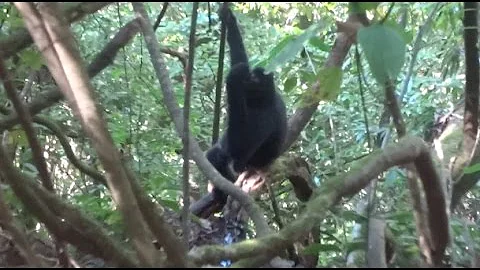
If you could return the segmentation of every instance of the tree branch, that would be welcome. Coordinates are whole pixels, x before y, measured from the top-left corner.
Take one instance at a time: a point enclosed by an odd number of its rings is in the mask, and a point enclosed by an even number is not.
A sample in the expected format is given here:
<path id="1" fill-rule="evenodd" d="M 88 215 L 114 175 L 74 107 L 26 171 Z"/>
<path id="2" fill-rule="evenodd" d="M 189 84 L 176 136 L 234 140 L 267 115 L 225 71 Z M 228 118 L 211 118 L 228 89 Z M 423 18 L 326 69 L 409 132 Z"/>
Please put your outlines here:
<path id="1" fill-rule="evenodd" d="M 18 52 L 26 48 L 31 45 L 33 41 L 26 28 L 22 28 L 0 40 L 0 50 L 3 54 L 3 58 L 7 59 L 14 55 Z M 67 19 L 68 24 L 76 22 L 82 19 L 86 16 L 94 13 L 108 5 L 114 2 L 86 2 L 82 3 L 66 3 L 63 5 L 64 15 Z"/>
<path id="2" fill-rule="evenodd" d="M 91 79 L 112 63 L 118 51 L 129 43 L 132 39 L 140 30 L 139 22 L 136 20 L 132 20 L 120 29 L 116 35 L 107 44 L 102 51 L 98 53 L 94 60 L 90 64 L 87 68 L 88 75 Z M 31 114 L 34 115 L 38 113 L 42 110 L 51 106 L 63 99 L 63 96 L 57 87 L 55 89 L 47 91 L 41 94 L 28 104 L 28 108 Z M 12 113 L 0 121 L 0 131 L 8 129 L 19 123 L 18 115 L 16 113 Z"/>
<path id="3" fill-rule="evenodd" d="M 463 174 L 462 169 L 469 164 L 480 162 L 480 146 L 478 140 L 478 124 L 479 86 L 479 73 L 478 50 L 477 46 L 478 40 L 478 25 L 477 21 L 478 3 L 474 2 L 464 2 L 464 32 L 466 77 L 465 94 L 464 131 L 463 146 L 463 153 L 455 163 L 452 174 L 454 182 L 452 194 L 452 198 L 451 209 L 453 210 L 460 201 L 462 196 L 478 182 L 478 174 Z"/>
<path id="4" fill-rule="evenodd" d="M 12 214 L 10 209 L 4 199 L 3 191 L 0 188 L 0 223 L 3 229 L 11 234 L 13 240 L 20 253 L 23 257 L 29 266 L 34 267 L 45 267 L 44 263 L 39 259 L 33 251 L 31 247 L 27 237 L 24 231 L 20 227 L 20 226 Z"/>
<path id="5" fill-rule="evenodd" d="M 134 19 L 122 27 L 118 32 L 96 56 L 92 62 L 88 65 L 87 70 L 89 77 L 92 78 L 99 74 L 104 69 L 113 63 L 118 51 L 127 45 L 140 30 L 139 21 Z M 62 100 L 64 95 L 56 88 L 40 94 L 27 106 L 31 115 L 35 115 L 46 108 L 52 106 Z M 14 111 L 0 120 L 0 131 L 6 130 L 11 128 L 15 125 L 19 123 L 18 115 Z M 184 67 L 186 66 L 187 58 L 184 54 L 181 53 L 168 48 L 161 48 L 162 52 L 173 55 L 179 59 Z M 10 111 L 0 108 L 2 113 L 7 113 Z"/>
<path id="6" fill-rule="evenodd" d="M 393 120 L 398 136 L 398 137 L 402 137 L 406 135 L 406 130 L 405 123 L 401 114 L 400 106 L 399 105 L 395 92 L 395 86 L 391 80 L 388 80 L 386 84 L 384 85 L 385 93 L 385 107 L 389 110 Z"/>
<path id="7" fill-rule="evenodd" d="M 154 32 L 156 31 L 159 26 L 161 21 L 165 14 L 169 4 L 169 2 L 164 2 L 162 9 L 155 22 L 153 26 Z"/>
<path id="8" fill-rule="evenodd" d="M 106 180 L 102 174 L 93 168 L 88 166 L 77 158 L 74 153 L 69 144 L 68 139 L 57 124 L 49 120 L 44 117 L 38 115 L 33 117 L 33 121 L 47 128 L 56 136 L 63 148 L 67 157 L 72 164 L 79 170 L 89 176 L 98 183 L 108 187 Z"/>
<path id="9" fill-rule="evenodd" d="M 147 46 L 151 56 L 151 60 L 161 87 L 163 94 L 165 103 L 171 117 L 175 125 L 176 130 L 179 136 L 183 136 L 183 112 L 178 106 L 172 90 L 172 86 L 163 57 L 159 52 L 159 46 L 148 18 L 142 3 L 132 3 L 134 9 L 137 14 L 137 18 L 140 18 L 142 25 L 142 29 Z M 190 146 L 192 158 L 204 174 L 213 182 L 216 187 L 230 195 L 241 203 L 255 224 L 258 235 L 264 235 L 270 231 L 270 229 L 260 209 L 250 196 L 236 187 L 230 182 L 222 177 L 218 172 L 205 157 L 196 140 L 190 136 Z"/>
<path id="10" fill-rule="evenodd" d="M 294 115 L 289 118 L 288 125 L 288 131 L 286 140 L 284 146 L 284 150 L 288 149 L 298 137 L 300 133 L 306 126 L 317 109 L 319 102 L 314 102 L 313 104 L 297 109 Z M 341 68 L 347 54 L 354 40 L 348 33 L 339 32 L 338 34 L 328 58 L 324 66 L 327 67 L 337 67 Z M 365 21 L 362 17 L 365 14 L 351 14 L 345 23 L 352 23 Z M 316 82 L 312 87 L 311 92 L 318 92 L 320 87 L 320 82 Z"/>
<path id="11" fill-rule="evenodd" d="M 223 21 L 221 23 L 220 39 L 219 50 L 219 55 L 217 72 L 215 93 L 214 114 L 213 124 L 212 131 L 212 146 L 218 141 L 219 136 L 220 124 L 221 102 L 223 83 L 223 76 L 224 64 L 226 36 L 226 27 Z"/>
<path id="12" fill-rule="evenodd" d="M 384 150 L 378 150 L 365 158 L 356 162 L 352 167 L 351 171 L 328 180 L 315 192 L 314 197 L 306 204 L 306 211 L 293 222 L 277 233 L 223 247 L 218 245 L 206 245 L 189 252 L 190 259 L 198 264 L 211 263 L 216 263 L 221 260 L 229 259 L 234 260 L 250 257 L 266 256 L 273 257 L 311 230 L 313 226 L 322 220 L 328 209 L 343 199 L 351 197 L 368 185 L 370 181 L 386 170 L 397 165 L 403 165 L 413 161 L 421 177 L 426 194 L 429 210 L 429 218 L 432 228 L 432 234 L 439 236 L 438 242 L 448 239 L 448 227 L 442 225 L 447 219 L 445 208 L 445 198 L 441 196 L 442 187 L 440 178 L 432 162 L 429 149 L 422 139 L 411 136 L 404 136 L 397 144 L 387 146 Z M 443 254 L 443 250 L 437 251 Z"/>
<path id="13" fill-rule="evenodd" d="M 30 213 L 34 215 L 55 235 L 69 242 L 83 252 L 97 255 L 105 260 L 114 262 L 121 267 L 132 267 L 137 266 L 136 262 L 124 248 L 110 239 L 106 231 L 97 223 L 84 216 L 78 209 L 67 204 L 57 196 L 46 190 L 40 186 L 28 176 L 19 172 L 13 165 L 4 148 L 0 146 L 0 172 L 12 189 L 15 194 L 26 207 Z"/>
<path id="14" fill-rule="evenodd" d="M 54 186 L 49 174 L 46 161 L 43 155 L 43 150 L 37 138 L 36 132 L 33 126 L 32 117 L 27 109 L 18 96 L 2 57 L 0 57 L 0 77 L 3 81 L 4 87 L 8 97 L 11 101 L 15 110 L 19 116 L 21 124 L 24 130 L 32 152 L 34 162 L 44 187 L 51 192 L 54 193 Z M 65 247 L 63 241 L 55 236 L 55 244 L 58 258 L 62 266 L 67 267 L 68 265 L 68 258 L 65 252 Z"/>
<path id="15" fill-rule="evenodd" d="M 0 57 L 0 78 L 3 82 L 4 88 L 16 111 L 19 117 L 21 125 L 25 131 L 27 138 L 29 144 L 31 148 L 34 162 L 38 171 L 43 184 L 46 189 L 52 192 L 54 191 L 53 185 L 48 171 L 46 162 L 43 156 L 43 151 L 41 145 L 37 139 L 35 130 L 32 123 L 32 117 L 17 95 L 15 88 L 5 65 L 2 57 Z"/>
<path id="16" fill-rule="evenodd" d="M 464 134 L 463 147 L 464 155 L 469 157 L 468 162 L 471 159 L 472 149 L 474 149 L 478 131 L 479 92 L 479 75 L 479 56 L 477 44 L 478 44 L 478 24 L 477 22 L 478 2 L 464 2 L 464 18 L 463 22 L 464 26 L 465 67 L 466 69 L 465 76 L 466 82 L 465 89 L 464 128 L 463 130 Z"/>
<path id="17" fill-rule="evenodd" d="M 118 205 L 138 256 L 142 266 L 154 266 L 158 260 L 155 249 L 151 243 L 149 231 L 140 213 L 136 199 L 131 189 L 118 152 L 115 148 L 113 141 L 100 114 L 101 111 L 93 98 L 93 88 L 89 80 L 86 69 L 82 68 L 80 53 L 76 47 L 72 33 L 68 29 L 64 18 L 59 11 L 57 3 L 38 3 L 39 12 L 32 5 L 18 2 L 15 4 L 25 20 L 27 28 L 48 64 L 50 72 L 65 96 L 77 119 L 79 119 L 83 129 L 90 138 L 107 173 L 107 182 L 113 198 Z"/>
<path id="18" fill-rule="evenodd" d="M 407 72 L 403 81 L 403 87 L 400 96 L 400 100 L 402 100 L 408 90 L 414 69 L 417 59 L 419 51 L 421 50 L 422 40 L 424 35 L 430 27 L 434 17 L 438 15 L 438 11 L 443 4 L 439 1 L 432 10 L 429 15 L 424 24 L 420 26 L 417 34 L 415 38 L 414 44 L 412 50 L 412 54 L 410 62 L 408 68 Z"/>
<path id="19" fill-rule="evenodd" d="M 190 105 L 192 82 L 193 70 L 195 55 L 195 37 L 199 2 L 194 2 L 192 10 L 190 31 L 189 40 L 189 50 L 188 65 L 186 69 L 185 88 L 185 93 L 183 110 L 184 114 L 183 123 L 183 134 L 182 138 L 183 148 L 183 204 L 182 221 L 183 239 L 186 246 L 189 246 L 189 237 L 190 233 L 189 228 L 189 218 L 190 196 L 189 173 L 189 164 L 190 160 L 189 155 L 189 150 L 190 142 L 189 144 L 190 134 L 189 122 L 190 116 Z"/>

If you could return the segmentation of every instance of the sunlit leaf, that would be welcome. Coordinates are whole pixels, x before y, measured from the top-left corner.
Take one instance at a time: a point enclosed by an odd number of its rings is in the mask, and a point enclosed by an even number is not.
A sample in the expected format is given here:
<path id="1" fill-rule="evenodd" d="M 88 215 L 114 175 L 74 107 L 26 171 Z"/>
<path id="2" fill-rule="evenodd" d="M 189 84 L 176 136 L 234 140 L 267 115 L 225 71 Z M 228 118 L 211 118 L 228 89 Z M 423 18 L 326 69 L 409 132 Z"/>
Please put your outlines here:
<path id="1" fill-rule="evenodd" d="M 21 146 L 25 147 L 28 146 L 28 140 L 26 135 L 23 129 L 14 129 L 9 132 L 9 142 L 13 144 L 18 144 L 16 145 Z"/>
<path id="2" fill-rule="evenodd" d="M 287 35 L 272 49 L 270 51 L 267 57 L 262 60 L 261 60 L 258 62 L 251 63 L 252 66 L 266 66 L 268 62 L 270 62 L 272 58 L 276 57 L 289 43 L 290 42 L 295 39 L 296 36 L 294 35 Z"/>
<path id="3" fill-rule="evenodd" d="M 320 83 L 320 91 L 318 96 L 319 100 L 335 100 L 340 92 L 341 88 L 340 88 L 342 80 L 343 72 L 340 67 L 332 66 L 330 67 L 326 67 L 319 71 L 318 75 Z"/>
<path id="4" fill-rule="evenodd" d="M 300 35 L 287 42 L 287 43 L 280 52 L 273 57 L 269 63 L 264 69 L 268 72 L 274 71 L 276 67 L 280 66 L 288 62 L 297 56 L 299 52 L 303 49 L 305 42 L 316 34 L 324 25 L 323 23 L 316 23 L 311 26 L 307 29 Z"/>

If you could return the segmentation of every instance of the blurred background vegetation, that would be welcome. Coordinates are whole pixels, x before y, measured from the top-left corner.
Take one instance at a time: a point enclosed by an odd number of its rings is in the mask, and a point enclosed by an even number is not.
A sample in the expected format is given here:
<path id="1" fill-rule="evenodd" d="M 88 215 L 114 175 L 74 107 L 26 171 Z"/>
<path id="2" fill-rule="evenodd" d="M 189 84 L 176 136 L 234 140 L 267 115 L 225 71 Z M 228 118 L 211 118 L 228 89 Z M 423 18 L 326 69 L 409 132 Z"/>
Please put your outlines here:
<path id="1" fill-rule="evenodd" d="M 137 35 L 132 42 L 120 50 L 113 63 L 92 79 L 97 100 L 102 108 L 115 144 L 128 159 L 147 193 L 161 205 L 180 212 L 182 192 L 182 143 L 165 108 L 161 91 L 142 36 Z M 403 40 L 405 51 L 397 78 L 397 92 L 408 132 L 424 138 L 439 116 L 452 111 L 463 101 L 465 78 L 465 61 L 462 18 L 464 13 L 462 3 L 398 3 L 390 10 L 387 21 Z M 349 3 L 251 3 L 234 3 L 233 9 L 241 26 L 244 39 L 252 63 L 271 66 L 275 73 L 278 90 L 286 101 L 289 117 L 303 103 L 305 93 L 318 79 L 337 35 L 337 21 L 346 21 L 349 14 Z M 323 98 L 309 123 L 289 150 L 307 161 L 315 184 L 320 188 L 324 180 L 349 170 L 352 162 L 371 152 L 374 147 L 372 143 L 393 130 L 393 124 L 381 125 L 384 98 L 383 87 L 378 84 L 364 55 L 364 48 L 359 46 L 361 70 L 358 65 L 353 45 L 342 66 L 341 83 L 331 99 Z M 95 182 L 71 164 L 57 137 L 40 125 L 36 125 L 38 136 L 45 149 L 44 154 L 58 195 L 80 208 L 103 225 L 114 237 L 125 238 L 121 217 L 106 187 Z M 190 130 L 205 151 L 211 144 L 214 102 L 219 50 L 220 25 L 217 10 L 220 3 L 199 4 L 191 105 Z M 375 207 L 385 218 L 395 241 L 396 257 L 391 266 L 406 267 L 417 265 L 420 256 L 405 172 L 393 167 L 384 174 L 376 188 Z M 318 257 L 318 267 L 345 267 L 349 253 L 365 250 L 363 241 L 354 227 L 365 222 L 368 217 L 358 210 L 367 195 L 365 190 L 348 200 L 344 201 L 329 212 L 320 225 L 320 241 L 307 250 Z M 171 2 L 155 33 L 159 43 L 174 53 L 164 53 L 179 106 L 184 103 L 184 67 L 182 63 L 187 58 L 192 3 Z M 86 64 L 90 63 L 122 26 L 134 18 L 132 6 L 127 3 L 114 3 L 70 26 Z M 448 264 L 464 267 L 471 266 L 478 256 L 480 239 L 478 211 L 480 191 L 476 185 L 466 195 L 452 214 L 450 222 L 453 241 L 447 251 Z M 76 156 L 88 165 L 100 169 L 100 164 L 95 152 L 64 101 L 43 111 L 41 115 L 61 125 Z M 32 46 L 19 52 L 9 63 L 14 68 L 16 82 L 23 86 L 34 71 L 40 70 L 44 63 L 36 48 Z M 9 130 L 10 141 L 16 146 L 15 163 L 23 172 L 32 175 L 37 173 L 27 141 L 19 125 Z M 276 197 L 284 223 L 295 219 L 303 208 L 288 183 L 277 186 Z M 24 209 L 7 185 L 1 185 L 12 211 L 27 230 L 47 235 L 43 225 Z M 23 26 L 22 18 L 12 4 L 0 3 L 0 39 L 7 39 Z M 192 161 L 190 180 L 194 190 L 193 199 L 206 192 L 206 179 Z M 377 3 L 367 8 L 367 19 L 381 20 L 389 11 L 391 3 Z M 26 101 L 53 87 L 52 81 L 34 84 L 29 93 L 24 93 Z M 145 3 L 152 22 L 159 15 L 164 3 Z M 297 38 L 313 25 L 318 25 L 317 31 L 300 44 Z M 270 220 L 273 216 L 269 199 L 260 202 Z M 0 104 L 8 104 L 5 92 L 0 90 Z M 221 123 L 223 129 L 226 109 L 223 105 Z M 391 135 L 386 143 L 394 142 L 398 137 Z M 361 81 L 364 98 L 362 102 L 359 80 Z"/>

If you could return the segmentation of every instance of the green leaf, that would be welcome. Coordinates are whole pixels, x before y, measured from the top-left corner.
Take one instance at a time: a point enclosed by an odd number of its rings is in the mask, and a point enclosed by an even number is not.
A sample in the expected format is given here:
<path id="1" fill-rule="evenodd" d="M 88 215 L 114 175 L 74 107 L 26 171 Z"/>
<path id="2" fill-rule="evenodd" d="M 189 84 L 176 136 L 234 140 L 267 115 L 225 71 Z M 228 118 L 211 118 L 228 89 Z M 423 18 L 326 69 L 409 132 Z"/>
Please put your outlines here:
<path id="1" fill-rule="evenodd" d="M 20 53 L 20 57 L 23 62 L 28 66 L 35 70 L 36 70 L 40 69 L 43 63 L 43 59 L 41 55 L 38 51 L 36 51 L 29 49 L 30 50 L 25 50 Z"/>
<path id="2" fill-rule="evenodd" d="M 381 2 L 359 2 L 359 5 L 362 10 L 363 11 L 372 10 L 377 8 L 380 3 Z"/>
<path id="3" fill-rule="evenodd" d="M 315 36 L 310 39 L 309 38 L 309 43 L 316 48 L 317 48 L 322 51 L 327 52 L 331 51 L 330 50 L 330 46 L 323 41 L 323 40 L 316 36 Z"/>
<path id="4" fill-rule="evenodd" d="M 26 134 L 23 129 L 14 129 L 9 132 L 9 142 L 13 144 L 17 144 L 19 146 L 28 147 L 28 140 Z"/>
<path id="5" fill-rule="evenodd" d="M 318 75 L 321 86 L 320 88 L 319 97 L 320 100 L 335 100 L 340 92 L 341 88 L 340 88 L 342 80 L 343 72 L 340 67 L 332 66 L 331 67 L 327 67 L 320 70 Z"/>
<path id="6" fill-rule="evenodd" d="M 254 63 L 250 63 L 252 67 L 253 66 L 266 66 L 268 62 L 270 62 L 272 58 L 273 58 L 279 54 L 289 43 L 290 42 L 296 38 L 296 36 L 294 35 L 287 35 L 272 49 L 270 51 L 267 57 L 264 59 Z"/>
<path id="7" fill-rule="evenodd" d="M 349 12 L 352 13 L 359 13 L 364 12 L 368 10 L 371 10 L 376 9 L 380 2 L 350 2 L 349 5 Z"/>
<path id="8" fill-rule="evenodd" d="M 372 72 L 378 83 L 382 85 L 389 80 L 392 80 L 396 78 L 404 65 L 406 49 L 406 45 L 404 40 L 399 33 L 388 26 L 379 24 L 362 28 L 358 31 L 357 38 L 362 47 Z"/>
<path id="9" fill-rule="evenodd" d="M 297 78 L 293 76 L 286 79 L 284 85 L 284 91 L 287 92 L 291 91 L 297 84 Z"/>
<path id="10" fill-rule="evenodd" d="M 265 68 L 266 72 L 274 71 L 276 67 L 280 66 L 288 62 L 297 56 L 299 52 L 303 49 L 304 45 L 303 44 L 309 39 L 315 35 L 325 25 L 322 23 L 314 24 L 307 29 L 300 35 L 287 42 L 281 51 L 273 57 L 269 63 Z"/>
<path id="11" fill-rule="evenodd" d="M 342 252 L 342 249 L 339 248 L 338 245 L 330 244 L 313 244 L 308 246 L 301 252 L 304 254 L 312 255 L 316 255 L 320 252 L 329 252 L 327 251 L 334 252 Z"/>
<path id="12" fill-rule="evenodd" d="M 480 163 L 478 163 L 473 165 L 472 165 L 464 168 L 463 170 L 465 174 L 470 174 L 475 173 L 480 171 Z"/>
<path id="13" fill-rule="evenodd" d="M 9 21 L 11 27 L 15 29 L 15 28 L 19 28 L 24 27 L 24 22 L 22 18 L 20 17 L 18 17 L 10 16 L 8 21 Z"/>
<path id="14" fill-rule="evenodd" d="M 395 31 L 403 38 L 405 43 L 407 44 L 413 41 L 414 36 L 412 31 L 407 32 L 399 25 L 394 21 L 387 20 L 384 24 L 384 25 L 389 27 L 394 31 Z"/>

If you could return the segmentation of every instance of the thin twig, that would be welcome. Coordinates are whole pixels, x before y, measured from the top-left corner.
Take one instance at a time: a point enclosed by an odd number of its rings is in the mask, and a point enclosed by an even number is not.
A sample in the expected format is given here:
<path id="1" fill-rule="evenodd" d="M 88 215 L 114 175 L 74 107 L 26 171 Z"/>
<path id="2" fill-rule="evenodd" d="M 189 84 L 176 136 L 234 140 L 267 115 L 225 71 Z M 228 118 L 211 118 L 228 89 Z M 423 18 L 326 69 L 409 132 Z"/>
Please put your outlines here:
<path id="1" fill-rule="evenodd" d="M 365 102 L 365 95 L 363 87 L 361 75 L 363 71 L 361 63 L 360 54 L 358 49 L 358 45 L 356 46 L 355 47 L 355 55 L 357 68 L 358 76 L 358 81 L 361 99 L 361 103 L 364 117 L 365 127 L 366 130 L 365 133 L 367 140 L 368 146 L 371 150 L 372 148 L 371 139 L 370 135 L 368 119 L 367 112 L 367 110 Z"/>
<path id="2" fill-rule="evenodd" d="M 217 142 L 219 137 L 220 121 L 221 97 L 222 97 L 223 75 L 224 66 L 226 33 L 226 27 L 222 20 L 221 25 L 220 41 L 219 50 L 219 56 L 217 73 L 217 77 L 215 93 L 214 114 L 213 124 L 212 139 L 212 146 Z"/>
<path id="3" fill-rule="evenodd" d="M 169 3 L 170 2 L 164 2 L 162 9 L 155 22 L 153 26 L 154 32 L 156 31 L 160 24 L 160 23 L 164 16 L 168 7 Z"/>
<path id="4" fill-rule="evenodd" d="M 390 6 L 386 14 L 381 20 L 379 23 L 379 24 L 383 24 L 389 16 L 392 11 L 395 4 L 395 2 L 392 2 L 390 5 Z"/>
<path id="5" fill-rule="evenodd" d="M 189 216 L 190 198 L 189 175 L 189 140 L 190 132 L 189 127 L 190 105 L 194 61 L 195 55 L 195 37 L 199 2 L 194 2 L 193 5 L 189 41 L 189 54 L 188 63 L 186 71 L 185 89 L 184 106 L 184 115 L 183 138 L 182 136 L 183 144 L 183 206 L 182 219 L 183 239 L 186 246 L 189 247 Z"/>
<path id="6" fill-rule="evenodd" d="M 405 78 L 403 82 L 403 87 L 400 96 L 400 101 L 402 101 L 406 93 L 411 82 L 412 77 L 418 54 L 421 49 L 422 40 L 424 35 L 429 28 L 432 21 L 435 16 L 437 16 L 439 8 L 440 8 L 442 3 L 440 2 L 435 5 L 435 6 L 430 13 L 428 17 L 423 25 L 419 27 L 418 33 L 415 39 L 414 44 L 412 50 L 412 55 L 407 72 Z"/>
<path id="7" fill-rule="evenodd" d="M 144 38 L 151 56 L 150 58 L 161 87 L 165 104 L 170 115 L 175 125 L 175 128 L 179 136 L 183 136 L 183 112 L 178 106 L 173 91 L 172 83 L 169 77 L 169 73 L 162 55 L 161 56 L 158 42 L 155 38 L 153 30 L 150 23 L 146 12 L 142 3 L 132 2 L 135 11 L 141 22 Z M 251 197 L 222 176 L 205 157 L 204 153 L 200 148 L 197 141 L 190 135 L 189 139 L 192 158 L 200 169 L 212 182 L 216 187 L 230 195 L 241 203 L 245 210 L 249 215 L 255 225 L 257 231 L 257 235 L 265 235 L 269 233 L 270 229 L 261 210 Z"/>

